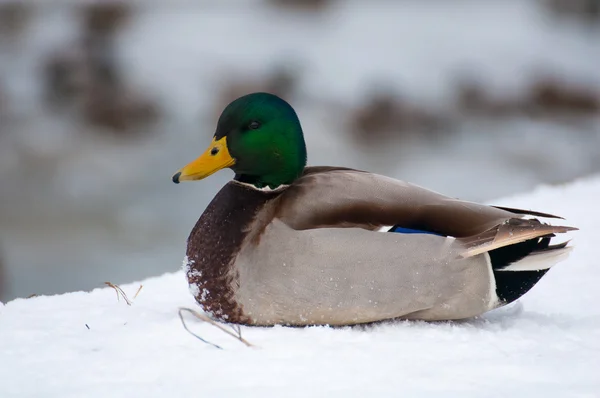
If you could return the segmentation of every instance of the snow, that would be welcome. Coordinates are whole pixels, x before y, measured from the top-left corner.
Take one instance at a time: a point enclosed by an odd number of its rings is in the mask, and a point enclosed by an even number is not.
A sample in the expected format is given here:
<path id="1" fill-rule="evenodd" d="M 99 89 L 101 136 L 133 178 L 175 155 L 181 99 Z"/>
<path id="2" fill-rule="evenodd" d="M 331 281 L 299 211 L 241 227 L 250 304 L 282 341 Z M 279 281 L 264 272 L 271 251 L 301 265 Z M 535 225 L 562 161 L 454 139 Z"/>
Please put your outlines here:
<path id="1" fill-rule="evenodd" d="M 196 321 L 188 315 L 188 326 L 204 338 L 223 347 L 220 351 L 197 340 L 183 329 L 177 314 L 178 307 L 197 308 L 189 291 L 182 271 L 144 280 L 142 289 L 131 306 L 117 299 L 112 288 L 10 301 L 0 308 L 0 396 L 4 398 L 18 397 L 89 397 L 242 396 L 246 397 L 283 396 L 397 396 L 494 397 L 498 396 L 595 397 L 600 393 L 600 274 L 594 250 L 597 246 L 595 228 L 600 218 L 595 206 L 600 193 L 600 175 L 563 186 L 542 187 L 531 193 L 497 201 L 493 204 L 535 209 L 565 216 L 568 224 L 581 228 L 574 238 L 575 249 L 569 259 L 556 266 L 535 288 L 516 304 L 491 312 L 480 318 L 461 322 L 431 323 L 405 321 L 368 327 L 344 328 L 317 327 L 301 328 L 242 328 L 243 337 L 258 347 L 248 348 L 210 325 Z M 129 297 L 133 297 L 140 283 L 121 286 Z"/>

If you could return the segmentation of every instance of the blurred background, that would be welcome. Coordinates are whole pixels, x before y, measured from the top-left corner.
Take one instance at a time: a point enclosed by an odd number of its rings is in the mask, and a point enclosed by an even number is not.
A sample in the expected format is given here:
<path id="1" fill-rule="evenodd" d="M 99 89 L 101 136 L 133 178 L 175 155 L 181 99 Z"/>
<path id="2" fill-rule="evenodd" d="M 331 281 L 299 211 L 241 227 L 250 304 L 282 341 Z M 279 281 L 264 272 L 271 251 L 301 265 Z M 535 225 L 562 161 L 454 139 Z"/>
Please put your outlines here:
<path id="1" fill-rule="evenodd" d="M 291 102 L 300 115 L 309 148 L 309 164 L 340 165 L 370 170 L 410 181 L 458 198 L 482 201 L 530 189 L 539 184 L 558 184 L 600 171 L 600 0 L 429 0 L 425 1 L 349 0 L 249 0 L 132 2 L 114 1 L 55 2 L 0 0 L 0 300 L 96 288 L 106 282 L 123 283 L 179 269 L 184 254 L 187 235 L 211 198 L 233 174 L 225 170 L 200 183 L 173 185 L 171 175 L 207 147 L 221 109 L 232 99 L 253 91 L 272 91 Z M 543 202 L 534 206 L 543 211 Z"/>

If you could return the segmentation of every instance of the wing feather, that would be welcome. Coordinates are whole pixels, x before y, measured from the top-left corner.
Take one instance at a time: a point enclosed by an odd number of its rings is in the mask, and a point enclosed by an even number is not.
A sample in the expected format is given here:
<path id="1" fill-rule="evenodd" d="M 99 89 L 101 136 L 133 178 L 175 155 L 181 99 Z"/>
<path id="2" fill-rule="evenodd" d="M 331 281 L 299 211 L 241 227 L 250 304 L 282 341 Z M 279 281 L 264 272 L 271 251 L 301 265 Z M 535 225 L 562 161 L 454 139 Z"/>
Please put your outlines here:
<path id="1" fill-rule="evenodd" d="M 383 176 L 353 169 L 326 167 L 308 167 L 303 176 L 278 197 L 274 207 L 274 216 L 292 228 L 298 230 L 322 228 L 360 228 L 374 231 L 384 226 L 397 225 L 406 228 L 432 232 L 460 239 L 466 248 L 465 257 L 469 257 L 501 247 L 544 236 L 576 230 L 567 226 L 553 226 L 525 216 L 556 218 L 560 217 L 540 212 L 483 205 L 448 197 L 415 185 Z"/>

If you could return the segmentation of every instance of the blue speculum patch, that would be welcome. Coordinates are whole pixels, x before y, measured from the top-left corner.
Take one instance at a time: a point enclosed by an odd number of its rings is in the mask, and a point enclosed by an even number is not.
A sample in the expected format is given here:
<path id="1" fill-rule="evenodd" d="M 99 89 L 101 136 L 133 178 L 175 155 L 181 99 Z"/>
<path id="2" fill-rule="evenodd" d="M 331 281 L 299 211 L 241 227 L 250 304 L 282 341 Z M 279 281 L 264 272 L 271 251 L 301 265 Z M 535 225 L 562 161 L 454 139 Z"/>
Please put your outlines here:
<path id="1" fill-rule="evenodd" d="M 433 232 L 414 229 L 406 228 L 396 225 L 391 228 L 388 232 L 400 233 L 407 234 L 429 234 L 433 235 L 444 236 L 443 235 L 436 233 Z"/>

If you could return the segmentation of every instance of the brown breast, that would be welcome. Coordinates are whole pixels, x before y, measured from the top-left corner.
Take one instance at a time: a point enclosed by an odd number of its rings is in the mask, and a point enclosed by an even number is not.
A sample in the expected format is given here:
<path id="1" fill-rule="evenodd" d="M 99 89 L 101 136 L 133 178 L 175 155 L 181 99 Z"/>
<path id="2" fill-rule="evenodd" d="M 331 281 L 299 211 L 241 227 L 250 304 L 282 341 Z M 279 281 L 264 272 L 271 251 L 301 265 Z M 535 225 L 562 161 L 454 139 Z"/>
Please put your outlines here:
<path id="1" fill-rule="evenodd" d="M 208 206 L 194 227 L 188 239 L 187 253 L 188 263 L 186 271 L 190 289 L 203 310 L 216 318 L 235 323 L 249 323 L 249 319 L 244 315 L 242 307 L 235 302 L 234 297 L 235 290 L 239 285 L 238 275 L 233 266 L 234 261 L 246 237 L 251 230 L 251 226 L 257 214 L 267 202 L 278 196 L 280 192 L 263 192 L 232 181 L 223 187 Z"/>

